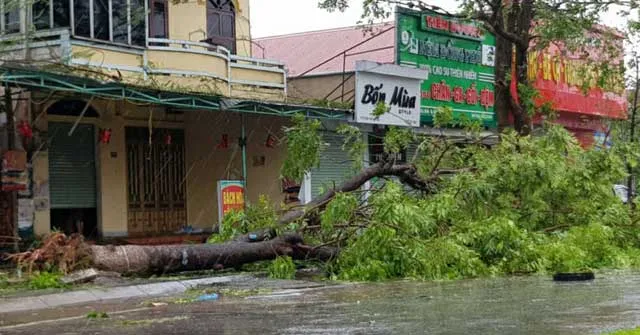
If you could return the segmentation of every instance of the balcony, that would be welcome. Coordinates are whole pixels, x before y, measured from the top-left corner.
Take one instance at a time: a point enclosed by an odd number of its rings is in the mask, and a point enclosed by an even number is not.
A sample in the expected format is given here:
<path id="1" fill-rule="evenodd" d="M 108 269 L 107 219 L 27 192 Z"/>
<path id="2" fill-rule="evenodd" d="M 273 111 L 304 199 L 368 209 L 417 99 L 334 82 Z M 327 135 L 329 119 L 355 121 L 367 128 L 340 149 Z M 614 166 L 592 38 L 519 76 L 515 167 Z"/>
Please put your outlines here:
<path id="1" fill-rule="evenodd" d="M 22 34 L 3 35 L 0 39 L 0 62 L 8 64 L 14 63 L 34 66 L 54 72 L 72 72 L 79 75 L 84 75 L 107 82 L 116 81 L 136 86 L 183 92 L 213 94 L 236 98 L 272 101 L 284 101 L 286 94 L 286 72 L 281 62 L 234 55 L 223 47 L 201 42 L 180 40 L 147 38 L 147 47 L 126 45 L 71 36 L 70 30 L 65 28 L 37 31 L 29 36 Z"/>

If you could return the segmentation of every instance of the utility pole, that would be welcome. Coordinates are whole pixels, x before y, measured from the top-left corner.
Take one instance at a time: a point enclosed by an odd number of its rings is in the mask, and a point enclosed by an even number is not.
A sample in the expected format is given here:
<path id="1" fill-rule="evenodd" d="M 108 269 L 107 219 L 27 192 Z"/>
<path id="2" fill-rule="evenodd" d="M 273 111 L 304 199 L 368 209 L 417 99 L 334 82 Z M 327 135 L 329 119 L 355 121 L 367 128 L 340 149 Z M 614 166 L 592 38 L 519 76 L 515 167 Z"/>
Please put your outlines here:
<path id="1" fill-rule="evenodd" d="M 631 116 L 630 139 L 630 143 L 634 144 L 635 140 L 635 133 L 636 113 L 638 105 L 638 95 L 640 88 L 640 64 L 638 64 L 639 59 L 636 58 L 635 66 L 636 70 L 635 81 L 635 87 L 633 103 L 632 111 Z M 632 208 L 633 206 L 633 197 L 635 193 L 635 177 L 631 165 L 628 163 L 627 165 L 629 174 L 628 187 L 627 201 Z"/>
<path id="2" fill-rule="evenodd" d="M 7 150 L 11 151 L 15 149 L 15 119 L 14 112 L 11 89 L 9 84 L 5 84 L 4 91 L 4 102 L 7 121 L 6 123 L 7 131 Z M 17 214 L 18 209 L 17 192 L 11 189 L 10 194 L 10 203 L 11 213 L 10 220 L 13 230 L 13 247 L 15 252 L 19 252 L 19 245 L 18 241 L 19 237 Z"/>

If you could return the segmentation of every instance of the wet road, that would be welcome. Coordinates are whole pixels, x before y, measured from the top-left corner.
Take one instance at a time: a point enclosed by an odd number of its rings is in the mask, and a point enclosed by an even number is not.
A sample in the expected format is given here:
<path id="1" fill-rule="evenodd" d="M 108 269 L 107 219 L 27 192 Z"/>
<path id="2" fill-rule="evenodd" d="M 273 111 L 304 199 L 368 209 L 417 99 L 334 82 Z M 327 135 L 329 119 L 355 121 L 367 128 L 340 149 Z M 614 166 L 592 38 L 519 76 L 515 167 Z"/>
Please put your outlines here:
<path id="1" fill-rule="evenodd" d="M 158 307 L 142 307 L 139 301 L 121 302 L 116 304 L 92 306 L 91 308 L 109 312 L 109 319 L 88 319 L 84 316 L 88 307 L 74 307 L 28 315 L 36 322 L 29 325 L 10 328 L 0 326 L 0 334 L 250 334 L 601 334 L 615 329 L 640 327 L 640 274 L 611 274 L 598 276 L 595 281 L 579 283 L 555 283 L 546 277 L 508 278 L 429 283 L 399 282 L 284 291 L 240 298 L 227 296 L 215 301 L 182 304 L 173 302 Z M 29 321 L 26 315 L 0 315 L 8 323 Z M 80 315 L 76 318 L 51 321 L 41 324 L 42 320 L 71 316 Z M 117 315 L 112 311 L 134 309 Z M 19 321 L 6 319 L 22 317 Z"/>

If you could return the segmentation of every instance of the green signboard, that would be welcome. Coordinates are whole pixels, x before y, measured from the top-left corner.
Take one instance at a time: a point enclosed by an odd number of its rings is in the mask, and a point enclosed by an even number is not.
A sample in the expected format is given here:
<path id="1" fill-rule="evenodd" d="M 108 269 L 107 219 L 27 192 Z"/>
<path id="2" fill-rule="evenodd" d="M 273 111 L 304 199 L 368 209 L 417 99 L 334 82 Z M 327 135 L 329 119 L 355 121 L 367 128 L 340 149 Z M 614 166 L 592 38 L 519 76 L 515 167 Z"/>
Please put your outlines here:
<path id="1" fill-rule="evenodd" d="M 495 37 L 482 29 L 478 23 L 471 21 L 464 21 L 428 12 L 419 12 L 398 7 L 396 11 L 396 62 L 401 65 L 420 68 L 428 70 L 428 79 L 423 82 L 421 90 L 421 124 L 429 124 L 433 122 L 433 116 L 438 107 L 447 106 L 452 108 L 455 119 L 460 119 L 463 114 L 469 119 L 481 121 L 485 126 L 496 127 L 496 120 L 494 111 Z"/>

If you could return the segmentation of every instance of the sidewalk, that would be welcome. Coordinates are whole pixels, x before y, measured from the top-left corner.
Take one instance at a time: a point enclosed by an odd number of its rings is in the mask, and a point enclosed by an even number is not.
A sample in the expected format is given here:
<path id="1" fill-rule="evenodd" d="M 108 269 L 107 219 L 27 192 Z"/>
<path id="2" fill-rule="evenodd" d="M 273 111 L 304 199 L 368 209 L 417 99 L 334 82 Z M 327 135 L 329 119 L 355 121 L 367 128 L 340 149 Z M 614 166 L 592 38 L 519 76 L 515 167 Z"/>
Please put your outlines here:
<path id="1" fill-rule="evenodd" d="M 138 285 L 117 287 L 100 289 L 98 288 L 28 297 L 10 298 L 0 302 L 0 314 L 5 313 L 36 310 L 78 304 L 119 299 L 139 298 L 163 296 L 178 294 L 182 293 L 189 289 L 201 286 L 234 282 L 254 278 L 250 275 L 230 275 L 232 276 L 213 277 L 197 279 L 173 281 Z"/>

